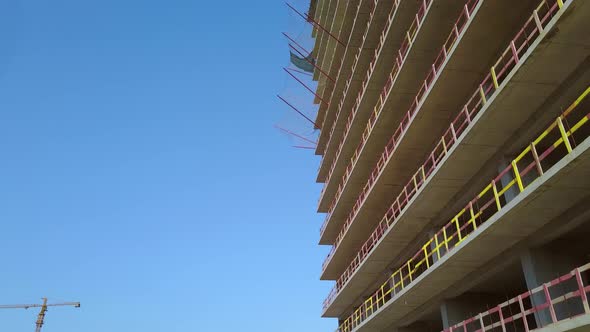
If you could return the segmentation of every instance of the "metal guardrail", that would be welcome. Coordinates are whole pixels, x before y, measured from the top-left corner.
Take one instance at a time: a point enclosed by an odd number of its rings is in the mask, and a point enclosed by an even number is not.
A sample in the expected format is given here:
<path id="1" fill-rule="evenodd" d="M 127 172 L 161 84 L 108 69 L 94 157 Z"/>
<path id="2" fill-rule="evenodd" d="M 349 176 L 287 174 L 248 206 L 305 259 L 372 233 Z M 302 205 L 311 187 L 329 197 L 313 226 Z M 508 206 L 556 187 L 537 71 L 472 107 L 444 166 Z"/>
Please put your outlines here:
<path id="1" fill-rule="evenodd" d="M 363 45 L 366 39 L 377 5 L 380 0 L 373 0 L 371 4 L 372 5 L 371 12 L 364 31 L 361 44 L 357 50 L 356 54 L 355 54 L 353 63 L 351 67 L 351 72 L 349 78 L 346 80 L 343 94 L 340 100 L 335 118 L 331 125 L 328 138 L 328 144 L 334 132 L 336 125 L 335 125 L 342 109 L 344 101 L 355 71 Z M 325 160 L 325 155 L 323 155 L 318 168 L 318 172 L 322 168 Z M 322 120 L 321 124 L 321 128 L 324 128 L 325 123 L 327 115 L 326 111 Z M 342 69 L 342 64 L 344 59 L 341 59 L 341 63 L 337 77 L 340 77 L 340 72 Z M 325 190 L 325 185 L 320 194 L 320 202 Z M 363 2 L 360 1 L 357 7 L 357 14 Z"/>
<path id="2" fill-rule="evenodd" d="M 467 332 L 506 331 L 507 329 L 526 332 L 551 325 L 563 320 L 590 313 L 588 298 L 590 291 L 590 285 L 586 284 L 582 275 L 590 270 L 590 263 L 588 263 L 571 271 L 571 272 L 524 293 L 500 304 L 495 307 L 443 330 L 443 332 Z M 556 307 L 560 305 L 568 305 L 577 309 L 557 314 Z M 542 315 L 549 319 L 530 319 L 529 316 Z M 570 284 L 575 279 L 575 286 Z"/>
<path id="3" fill-rule="evenodd" d="M 582 142 L 590 136 L 590 128 L 587 124 L 590 118 L 590 113 L 573 112 L 577 106 L 590 92 L 590 86 L 582 95 L 540 135 L 529 145 L 472 200 L 444 226 L 422 246 L 420 250 L 397 269 L 375 293 L 364 301 L 362 305 L 349 316 L 337 331 L 341 332 L 350 331 L 370 316 L 378 309 L 393 299 L 404 289 L 413 284 L 414 280 L 434 266 L 441 259 L 474 233 L 474 231 L 489 220 L 506 206 L 510 200 L 505 194 L 508 190 L 515 191 L 516 196 L 520 195 L 529 185 L 542 176 L 544 172 L 569 155 L 575 147 L 577 142 Z M 501 179 L 510 172 L 515 178 L 506 184 L 501 184 Z M 539 149 L 544 149 L 540 154 Z"/>
<path id="4" fill-rule="evenodd" d="M 345 86 L 345 90 L 341 99 L 336 116 L 331 128 L 327 144 L 328 146 L 332 139 L 336 125 L 335 125 L 339 118 L 342 110 L 344 101 L 359 60 L 361 50 L 363 49 L 364 43 L 370 29 L 370 26 L 379 0 L 375 0 L 373 6 L 374 6 L 372 11 L 363 37 L 363 41 L 355 58 L 352 68 L 351 74 Z M 393 21 L 393 17 L 401 0 L 394 0 L 392 9 L 391 10 L 385 26 L 381 35 L 388 30 Z M 324 196 L 326 188 L 334 171 L 335 165 L 334 161 L 333 161 L 327 175 L 324 185 L 320 194 L 319 201 L 321 202 Z M 376 48 L 373 60 L 371 64 L 374 64 L 374 62 L 383 45 L 381 44 L 382 38 Z M 356 108 L 360 97 L 360 92 L 364 90 L 361 88 L 357 97 L 355 104 L 352 108 L 353 112 Z M 335 156 L 338 156 L 342 147 L 339 146 Z M 320 169 L 326 159 L 322 158 Z M 325 226 L 324 224 L 320 230 L 321 234 Z M 363 86 L 367 79 L 366 77 Z M 369 70 L 372 66 L 370 64 Z"/>
<path id="5" fill-rule="evenodd" d="M 396 270 L 378 290 L 347 318 L 337 331 L 341 332 L 350 331 L 370 316 L 378 309 L 393 299 L 400 292 L 412 284 L 415 279 L 434 266 L 444 256 L 450 252 L 466 239 L 472 235 L 474 231 L 504 208 L 510 200 L 505 194 L 509 190 L 516 191 L 515 196 L 520 195 L 529 185 L 542 176 L 544 172 L 569 155 L 575 147 L 577 142 L 582 142 L 590 136 L 590 129 L 587 124 L 590 118 L 590 113 L 574 112 L 583 99 L 590 93 L 589 86 L 580 97 L 542 133 L 528 146 L 464 208 L 423 245 L 419 251 Z M 501 178 L 510 173 L 514 175 L 514 179 L 505 184 L 501 184 Z M 559 4 L 561 0 L 556 0 L 555 5 Z"/>
<path id="6" fill-rule="evenodd" d="M 415 39 L 419 28 L 423 22 L 427 10 L 434 0 L 422 0 L 422 4 L 419 8 L 411 25 L 406 32 L 404 40 L 400 46 L 396 56 L 394 66 L 384 86 L 391 86 L 401 67 L 402 66 Z M 339 146 L 327 177 L 324 188 L 326 187 L 329 182 L 336 165 L 355 116 L 357 114 L 358 108 L 362 95 L 366 89 L 366 85 L 374 67 L 374 64 L 383 45 L 385 38 L 382 32 L 379 46 L 376 50 L 372 63 L 369 67 L 367 74 L 357 97 L 356 101 L 348 118 L 344 133 L 339 144 Z M 357 158 L 357 150 L 349 161 L 349 165 L 346 169 L 342 177 L 343 180 L 338 187 L 335 195 L 330 205 L 328 213 L 320 230 L 320 237 L 322 234 L 331 217 L 333 211 L 339 199 L 344 187 L 344 178 L 350 175 L 352 160 Z M 389 29 L 392 21 L 391 16 L 396 11 L 392 10 L 388 23 L 385 28 Z M 400 1 L 398 0 L 395 5 L 397 7 Z M 320 198 L 323 199 L 323 190 Z"/>
<path id="7" fill-rule="evenodd" d="M 494 93 L 510 72 L 514 69 L 520 58 L 540 35 L 544 28 L 561 7 L 561 0 L 544 0 L 539 5 L 496 62 L 491 68 L 489 73 L 484 79 L 456 117 L 452 122 L 427 159 L 403 188 L 375 230 L 357 254 L 347 269 L 336 284 L 336 288 L 341 288 L 360 263 L 387 229 L 385 219 L 396 219 L 401 212 L 424 183 L 426 178 L 433 172 L 451 147 L 455 144 L 457 139 L 483 107 L 490 95 Z M 387 162 L 393 155 L 402 138 L 416 115 L 419 109 L 411 107 L 407 115 L 392 136 L 374 170 L 365 189 L 375 183 L 370 179 L 377 179 Z M 369 190 L 363 190 L 359 197 L 330 252 L 326 258 L 323 265 L 324 270 L 340 242 L 337 239 L 342 239 L 348 230 Z M 329 305 L 330 301 L 323 302 Z M 553 3 L 552 7 L 549 3 Z"/>
<path id="8" fill-rule="evenodd" d="M 471 17 L 471 14 L 481 0 L 470 0 L 465 4 L 464 8 L 452 29 L 451 33 L 443 45 L 439 54 L 431 66 L 431 70 L 424 81 L 409 110 L 402 119 L 400 125 L 386 146 L 385 150 L 378 161 L 376 166 L 359 195 L 344 225 L 351 224 L 367 195 L 372 188 L 387 161 L 397 147 L 397 143 L 413 119 L 413 115 L 418 111 L 418 106 L 426 94 L 427 89 L 432 86 L 432 83 L 441 69 L 446 60 L 451 49 L 455 44 L 460 34 L 467 25 Z M 394 78 L 398 72 L 394 70 L 384 87 L 376 106 L 368 122 L 359 144 L 347 168 L 339 191 L 335 198 L 337 200 L 346 184 L 357 162 L 363 148 L 383 109 L 383 105 L 386 99 L 393 87 Z M 335 243 L 334 251 L 349 227 L 343 227 Z M 332 251 L 325 260 L 326 263 L 333 252 Z"/>

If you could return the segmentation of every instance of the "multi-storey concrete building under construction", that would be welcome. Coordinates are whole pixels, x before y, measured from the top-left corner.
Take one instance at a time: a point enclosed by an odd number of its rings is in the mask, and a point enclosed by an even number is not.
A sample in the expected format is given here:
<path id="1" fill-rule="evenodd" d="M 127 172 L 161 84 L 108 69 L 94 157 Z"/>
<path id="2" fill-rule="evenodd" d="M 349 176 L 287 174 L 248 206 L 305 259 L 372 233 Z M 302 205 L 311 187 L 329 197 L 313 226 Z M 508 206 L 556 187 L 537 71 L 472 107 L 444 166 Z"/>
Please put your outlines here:
<path id="1" fill-rule="evenodd" d="M 332 246 L 321 269 L 321 279 L 336 281 L 323 304 L 322 316 L 337 318 L 339 331 L 524 331 L 539 329 L 549 331 L 590 331 L 590 92 L 590 0 L 312 0 L 308 18 L 315 25 L 314 78 L 318 82 L 317 99 L 327 101 L 320 104 L 316 124 L 321 128 L 316 153 L 323 156 L 316 181 L 323 183 L 318 210 L 327 215 L 320 231 L 320 244 Z"/>

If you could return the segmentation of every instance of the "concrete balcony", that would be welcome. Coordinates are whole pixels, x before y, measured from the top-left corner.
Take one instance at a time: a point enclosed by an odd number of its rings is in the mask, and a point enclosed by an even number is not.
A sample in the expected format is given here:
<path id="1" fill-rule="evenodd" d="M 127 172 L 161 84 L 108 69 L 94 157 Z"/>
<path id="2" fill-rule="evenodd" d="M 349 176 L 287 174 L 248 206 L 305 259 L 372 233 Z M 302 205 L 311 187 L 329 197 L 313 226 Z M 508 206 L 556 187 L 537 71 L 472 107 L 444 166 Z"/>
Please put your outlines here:
<path id="1" fill-rule="evenodd" d="M 331 26 L 328 30 L 333 32 L 333 33 L 339 41 L 346 44 L 350 38 L 351 33 L 359 6 L 358 7 L 359 0 L 352 1 L 338 1 L 334 19 Z M 338 41 L 333 38 L 329 38 L 326 50 L 326 55 L 322 58 L 322 62 L 317 65 L 326 71 L 331 78 L 335 79 L 343 59 L 342 57 L 347 47 L 341 45 Z M 324 75 L 320 75 L 318 87 L 316 93 L 324 100 L 329 100 L 332 94 L 336 82 L 329 79 Z M 328 106 L 326 103 L 319 103 L 319 106 L 316 123 L 320 123 L 319 119 L 323 119 Z"/>
<path id="2" fill-rule="evenodd" d="M 445 292 L 449 292 L 471 274 L 481 272 L 488 262 L 499 259 L 502 254 L 517 247 L 523 241 L 533 240 L 533 236 L 547 237 L 543 230 L 545 225 L 564 225 L 568 211 L 585 204 L 590 196 L 590 115 L 586 104 L 578 109 L 570 107 L 529 145 L 472 200 L 435 234 L 409 259 L 401 264 L 373 294 L 363 298 L 360 306 L 341 325 L 340 331 L 378 331 L 391 326 L 402 326 L 408 322 L 409 316 L 415 317 L 432 300 Z M 565 122 L 571 123 L 571 130 L 565 129 Z"/>
<path id="3" fill-rule="evenodd" d="M 354 69 L 356 84 L 350 86 L 354 88 L 345 92 L 348 103 L 343 103 L 343 107 L 339 109 L 332 129 L 329 136 L 325 153 L 320 170 L 329 169 L 325 185 L 319 200 L 320 210 L 333 199 L 333 190 L 329 187 L 333 174 L 339 170 L 334 168 L 335 157 L 340 153 L 342 133 L 348 130 L 351 119 L 361 106 L 363 107 L 370 95 L 365 93 L 368 84 L 374 90 L 379 83 L 378 79 L 381 74 L 386 76 L 394 63 L 389 59 L 395 58 L 395 53 L 404 39 L 403 29 L 411 23 L 418 8 L 418 2 L 405 2 L 397 0 L 389 4 L 389 10 L 383 12 L 389 16 L 383 16 L 384 20 L 374 34 L 373 47 L 358 59 L 362 66 Z M 392 29 L 398 29 L 391 33 Z M 373 71 L 377 74 L 372 75 Z"/>
<path id="4" fill-rule="evenodd" d="M 486 263 L 530 236 L 590 194 L 590 156 L 590 140 L 585 140 L 571 153 L 546 172 L 492 217 L 456 243 L 437 260 L 426 268 L 403 287 L 399 286 L 389 294 L 392 298 L 383 301 L 368 311 L 363 307 L 366 317 L 350 331 L 379 331 L 396 324 L 431 299 L 448 289 L 471 273 L 476 271 Z"/>
<path id="5" fill-rule="evenodd" d="M 434 142 L 448 125 L 451 116 L 468 97 L 483 75 L 488 72 L 492 61 L 532 10 L 532 2 L 523 1 L 515 5 L 513 1 L 503 0 L 501 1 L 471 1 L 459 17 L 437 58 L 430 65 L 431 69 L 401 125 L 407 126 L 408 119 L 412 119 L 402 143 L 397 148 L 402 150 L 408 145 L 411 152 L 403 155 L 403 165 L 394 170 L 386 168 L 389 174 L 376 178 L 375 173 L 371 174 L 384 148 L 391 139 L 392 129 L 396 127 L 406 110 L 394 107 L 400 102 L 393 85 L 383 93 L 383 101 L 377 111 L 373 114 L 360 139 L 360 143 L 351 160 L 341 181 L 342 198 L 356 197 L 358 202 L 360 193 L 372 214 L 369 219 L 377 218 L 385 213 L 391 200 L 390 192 L 400 188 L 429 150 Z"/>
<path id="6" fill-rule="evenodd" d="M 327 62 L 331 60 L 332 53 L 334 50 L 334 45 L 331 43 L 336 40 L 325 31 L 321 31 L 320 38 L 316 41 L 317 49 L 316 63 L 319 68 L 327 68 L 323 71 L 328 71 L 329 68 L 325 67 Z M 327 17 L 325 18 L 325 22 L 321 23 L 323 27 L 327 29 L 333 36 L 337 36 L 336 31 L 332 30 L 332 27 L 340 15 L 340 22 L 342 13 L 338 12 L 345 8 L 338 0 L 330 0 L 327 2 L 328 10 Z M 318 86 L 316 92 L 317 95 L 322 96 L 327 82 L 326 78 L 315 68 L 313 79 L 318 81 Z M 316 96 L 314 100 L 316 104 L 320 103 L 320 99 Z"/>
<path id="7" fill-rule="evenodd" d="M 405 101 L 410 101 L 409 95 L 414 94 L 419 87 L 421 78 L 425 75 L 436 56 L 439 48 L 464 5 L 464 2 L 452 2 L 454 5 L 440 3 L 436 1 L 429 1 L 426 6 L 421 7 L 412 24 L 406 32 L 398 35 L 398 40 L 383 38 L 383 46 L 372 64 L 355 103 L 343 127 L 343 132 L 332 137 L 325 154 L 326 161 L 330 157 L 329 153 L 337 147 L 325 188 L 325 192 L 320 202 L 320 208 L 329 207 L 327 219 L 327 226 L 321 240 L 325 237 L 333 238 L 353 205 L 366 179 L 362 179 L 345 189 L 342 180 L 350 171 L 349 164 L 350 158 L 354 156 L 368 119 L 373 113 L 382 90 L 386 83 L 396 92 L 395 96 L 405 96 Z M 408 107 L 400 97 L 397 104 L 390 106 Z M 360 189 L 355 192 L 352 187 Z M 334 222 L 334 226 L 328 225 Z"/>
<path id="8" fill-rule="evenodd" d="M 530 40 L 530 48 L 520 48 L 519 61 L 503 71 L 498 88 L 489 96 L 485 103 L 469 101 L 476 107 L 465 107 L 423 166 L 418 171 L 392 206 L 395 215 L 385 228 L 380 225 L 371 236 L 357 239 L 356 234 L 371 231 L 366 229 L 366 218 L 357 227 L 353 221 L 327 264 L 326 272 L 334 260 L 342 265 L 333 264 L 337 268 L 341 268 L 352 260 L 355 264 L 345 269 L 346 279 L 339 280 L 340 286 L 328 307 L 327 313 L 337 312 L 362 292 L 378 273 L 387 267 L 391 262 L 419 233 L 434 216 L 449 203 L 467 182 L 476 175 L 486 161 L 513 138 L 513 133 L 535 114 L 537 123 L 551 113 L 542 106 L 550 95 L 557 90 L 566 78 L 585 60 L 590 39 L 583 36 L 584 24 L 588 14 L 567 4 L 563 9 L 555 13 L 555 18 L 543 22 L 543 32 Z M 344 255 L 353 248 L 358 249 L 362 246 L 355 241 L 363 241 L 369 238 L 361 250 L 364 254 L 357 253 L 354 259 L 345 260 Z M 582 80 L 566 82 L 571 92 L 583 90 L 587 81 Z M 554 70 L 545 70 L 555 54 L 569 54 L 559 59 L 560 65 Z M 550 44 L 545 41 L 549 34 L 553 40 Z M 545 89 L 534 88 L 541 84 Z M 384 219 L 393 217 L 388 213 Z M 528 126 L 534 128 L 533 121 Z M 519 108 L 518 114 L 512 111 Z M 530 58 L 536 61 L 526 61 Z"/>
<path id="9" fill-rule="evenodd" d="M 350 31 L 343 57 L 336 76 L 332 78 L 336 81 L 329 100 L 330 104 L 324 109 L 320 108 L 317 118 L 317 123 L 321 124 L 322 128 L 318 142 L 316 154 L 324 154 L 325 146 L 325 142 L 329 136 L 339 104 L 346 86 L 348 85 L 347 78 L 351 75 L 354 61 L 358 55 L 359 49 L 362 45 L 364 35 L 370 15 L 373 9 L 374 0 L 355 0 L 357 5 L 354 9 L 354 18 L 350 27 Z M 323 182 L 326 175 L 319 173 L 317 182 Z M 347 10 L 352 12 L 352 6 L 348 6 Z"/>
<path id="10" fill-rule="evenodd" d="M 321 133 L 319 138 L 318 145 L 323 145 L 325 154 L 334 151 L 325 150 L 333 138 L 334 134 L 339 134 L 342 130 L 343 122 L 350 112 L 361 88 L 362 81 L 365 77 L 369 64 L 376 54 L 376 48 L 380 48 L 382 38 L 385 32 L 392 28 L 400 30 L 395 35 L 399 35 L 399 39 L 403 38 L 401 30 L 407 25 L 409 25 L 418 6 L 416 3 L 410 2 L 377 0 L 374 5 L 362 39 L 362 43 L 357 53 L 354 61 L 347 81 L 343 88 L 340 101 L 332 119 L 330 130 Z M 324 155 L 318 173 L 318 180 L 326 181 L 329 173 L 332 159 L 329 154 L 328 156 Z M 325 191 L 322 191 L 322 197 Z"/>
<path id="11" fill-rule="evenodd" d="M 338 39 L 347 43 L 346 47 L 337 47 L 334 56 L 337 60 L 332 59 L 332 61 L 328 75 L 336 81 L 331 86 L 330 93 L 321 98 L 329 101 L 334 93 L 334 89 L 342 87 L 342 82 L 338 86 L 338 75 L 347 59 L 346 53 L 355 52 L 356 48 L 354 39 L 351 39 L 353 31 L 354 24 L 357 17 L 359 6 L 361 0 L 352 0 L 347 2 L 346 9 L 339 33 L 338 34 Z M 315 122 L 323 126 L 329 106 L 320 102 Z M 316 154 L 320 154 L 320 150 L 316 149 Z M 348 58 L 352 57 L 349 53 Z"/>
<path id="12" fill-rule="evenodd" d="M 322 2 L 320 15 L 319 19 L 314 20 L 324 28 L 331 26 L 333 21 L 337 5 L 338 0 L 326 0 Z M 326 49 L 328 42 L 331 37 L 323 30 L 320 29 L 318 34 L 316 38 L 316 44 L 315 42 L 314 52 L 316 55 L 316 61 L 319 63 L 323 62 L 326 55 Z M 320 77 L 321 73 L 316 69 L 314 72 L 313 79 L 317 81 Z M 315 103 L 318 103 L 317 99 Z"/>
<path id="13" fill-rule="evenodd" d="M 519 330 L 556 331 L 590 331 L 590 308 L 588 298 L 590 291 L 590 286 L 584 277 L 584 273 L 588 273 L 590 269 L 590 262 L 568 273 L 528 291 L 463 321 L 443 330 L 443 332 L 464 331 L 471 331 L 475 329 L 481 331 L 497 329 L 505 330 L 507 327 Z M 504 316 L 501 312 L 508 312 L 510 316 Z M 521 309 L 514 312 L 513 307 Z M 562 310 L 566 305 L 569 310 Z M 573 281 L 576 287 L 571 286 Z M 503 285 L 497 285 L 498 289 Z M 572 307 L 572 302 L 576 303 Z"/>

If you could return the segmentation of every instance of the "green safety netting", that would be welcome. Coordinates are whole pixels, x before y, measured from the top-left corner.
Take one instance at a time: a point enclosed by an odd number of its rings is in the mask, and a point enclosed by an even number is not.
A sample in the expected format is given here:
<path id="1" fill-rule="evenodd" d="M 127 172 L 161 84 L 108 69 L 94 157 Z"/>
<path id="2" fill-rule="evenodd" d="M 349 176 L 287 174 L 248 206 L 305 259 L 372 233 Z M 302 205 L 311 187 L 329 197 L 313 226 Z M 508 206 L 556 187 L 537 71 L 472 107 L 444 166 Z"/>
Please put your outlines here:
<path id="1" fill-rule="evenodd" d="M 313 73 L 315 60 L 311 55 L 311 54 L 304 58 L 301 57 L 295 54 L 291 51 L 290 52 L 290 60 L 293 65 L 302 70 L 306 72 Z"/>

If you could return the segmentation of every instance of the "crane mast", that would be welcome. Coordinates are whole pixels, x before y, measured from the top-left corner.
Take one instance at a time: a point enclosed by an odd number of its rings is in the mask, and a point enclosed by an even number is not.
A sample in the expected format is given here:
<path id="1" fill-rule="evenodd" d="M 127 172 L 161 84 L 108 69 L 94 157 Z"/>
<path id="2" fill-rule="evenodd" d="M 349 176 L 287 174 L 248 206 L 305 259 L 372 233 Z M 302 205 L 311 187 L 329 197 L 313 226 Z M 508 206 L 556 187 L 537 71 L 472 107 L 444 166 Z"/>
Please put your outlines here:
<path id="1" fill-rule="evenodd" d="M 45 314 L 47 310 L 47 298 L 43 298 L 43 303 L 39 313 L 38 316 L 36 323 L 36 328 L 35 332 L 41 332 L 42 324 L 43 326 Z"/>

